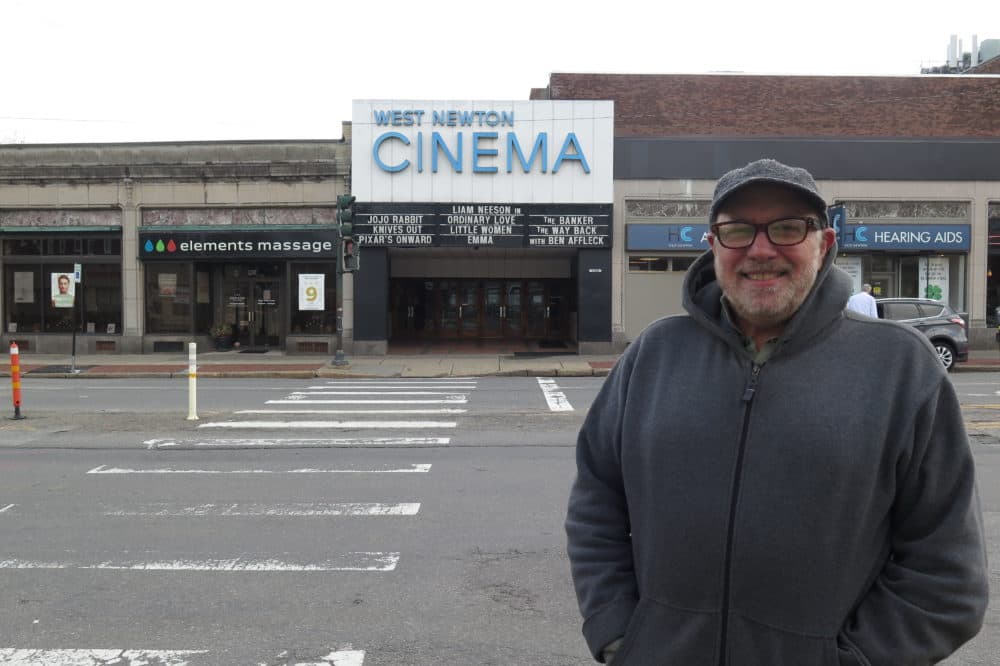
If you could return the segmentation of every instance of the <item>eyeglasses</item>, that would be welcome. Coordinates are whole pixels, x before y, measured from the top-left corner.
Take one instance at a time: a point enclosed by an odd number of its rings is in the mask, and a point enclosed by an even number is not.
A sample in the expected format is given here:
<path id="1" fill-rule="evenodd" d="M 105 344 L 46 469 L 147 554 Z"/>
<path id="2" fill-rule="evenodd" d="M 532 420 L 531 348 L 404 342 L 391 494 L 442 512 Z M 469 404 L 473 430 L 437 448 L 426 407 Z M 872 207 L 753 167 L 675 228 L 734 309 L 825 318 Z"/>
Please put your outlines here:
<path id="1" fill-rule="evenodd" d="M 754 242 L 759 232 L 764 230 L 770 242 L 777 246 L 792 246 L 802 243 L 810 230 L 822 228 L 816 218 L 784 218 L 758 225 L 743 221 L 736 221 L 717 223 L 710 227 L 715 238 L 722 246 L 728 249 L 740 249 L 750 247 Z"/>

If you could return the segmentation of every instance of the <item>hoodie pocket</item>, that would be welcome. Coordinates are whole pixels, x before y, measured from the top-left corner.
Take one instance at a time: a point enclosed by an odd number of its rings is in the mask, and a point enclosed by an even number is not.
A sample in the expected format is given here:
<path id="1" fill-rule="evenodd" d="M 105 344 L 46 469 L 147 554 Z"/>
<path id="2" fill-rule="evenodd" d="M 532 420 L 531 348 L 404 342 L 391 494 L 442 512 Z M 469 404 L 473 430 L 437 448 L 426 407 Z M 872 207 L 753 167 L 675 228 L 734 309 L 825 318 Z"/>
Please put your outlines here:
<path id="1" fill-rule="evenodd" d="M 659 666 L 716 666 L 718 659 L 716 645 L 719 627 L 717 613 L 700 612 L 677 609 L 643 596 L 628 626 L 621 649 L 611 666 L 648 666 L 653 663 Z"/>
<path id="2" fill-rule="evenodd" d="M 728 663 L 767 666 L 867 666 L 861 661 L 853 661 L 847 646 L 840 645 L 835 636 L 823 636 L 809 635 L 786 630 L 759 623 L 735 613 L 730 616 L 729 630 L 730 638 L 727 648 Z"/>

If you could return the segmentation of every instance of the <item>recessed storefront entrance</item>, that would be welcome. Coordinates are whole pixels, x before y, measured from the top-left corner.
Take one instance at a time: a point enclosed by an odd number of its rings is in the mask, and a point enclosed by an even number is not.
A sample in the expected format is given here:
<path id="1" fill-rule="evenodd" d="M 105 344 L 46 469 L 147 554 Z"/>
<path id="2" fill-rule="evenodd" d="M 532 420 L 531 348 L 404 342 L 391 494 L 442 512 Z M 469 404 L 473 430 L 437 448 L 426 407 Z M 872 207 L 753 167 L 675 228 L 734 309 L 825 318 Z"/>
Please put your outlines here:
<path id="1" fill-rule="evenodd" d="M 265 263 L 227 264 L 222 267 L 223 323 L 231 327 L 235 346 L 246 351 L 265 351 L 283 346 L 284 333 L 282 309 L 283 263 Z"/>
<path id="2" fill-rule="evenodd" d="M 572 280 L 514 279 L 473 280 L 467 279 L 395 279 L 390 282 L 391 322 L 392 340 L 534 340 L 563 345 L 569 341 Z"/>

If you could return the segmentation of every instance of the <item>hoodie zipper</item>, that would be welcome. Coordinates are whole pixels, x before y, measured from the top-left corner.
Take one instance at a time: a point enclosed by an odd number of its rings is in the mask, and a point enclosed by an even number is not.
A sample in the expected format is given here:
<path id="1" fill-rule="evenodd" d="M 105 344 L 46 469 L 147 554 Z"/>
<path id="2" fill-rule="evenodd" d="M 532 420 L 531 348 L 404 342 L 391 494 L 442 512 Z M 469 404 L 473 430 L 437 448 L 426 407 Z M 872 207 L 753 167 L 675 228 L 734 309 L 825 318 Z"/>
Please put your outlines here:
<path id="1" fill-rule="evenodd" d="M 737 454 L 737 460 L 732 489 L 724 565 L 719 666 L 726 666 L 727 658 L 728 620 L 730 597 L 731 570 L 736 511 L 741 484 L 742 468 L 746 444 L 752 401 L 755 395 L 760 372 L 762 366 L 754 363 L 752 367 L 750 377 L 745 387 L 741 400 L 745 404 L 743 420 Z"/>

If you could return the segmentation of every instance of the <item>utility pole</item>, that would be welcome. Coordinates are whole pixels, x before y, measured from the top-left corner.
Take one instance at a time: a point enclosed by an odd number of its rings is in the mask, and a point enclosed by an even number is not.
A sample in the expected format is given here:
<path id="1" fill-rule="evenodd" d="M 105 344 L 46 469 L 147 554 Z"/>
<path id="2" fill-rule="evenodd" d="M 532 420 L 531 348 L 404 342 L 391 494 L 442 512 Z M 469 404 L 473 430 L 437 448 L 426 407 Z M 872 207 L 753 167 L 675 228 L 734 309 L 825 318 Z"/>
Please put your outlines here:
<path id="1" fill-rule="evenodd" d="M 353 228 L 354 208 L 356 197 L 352 195 L 344 194 L 337 197 L 337 211 L 336 215 L 338 236 L 336 262 L 336 323 L 337 337 L 335 357 L 332 365 L 341 366 L 349 364 L 345 356 L 343 348 L 343 309 L 344 299 L 343 295 L 344 285 L 343 273 L 356 270 L 355 251 L 353 236 Z"/>

